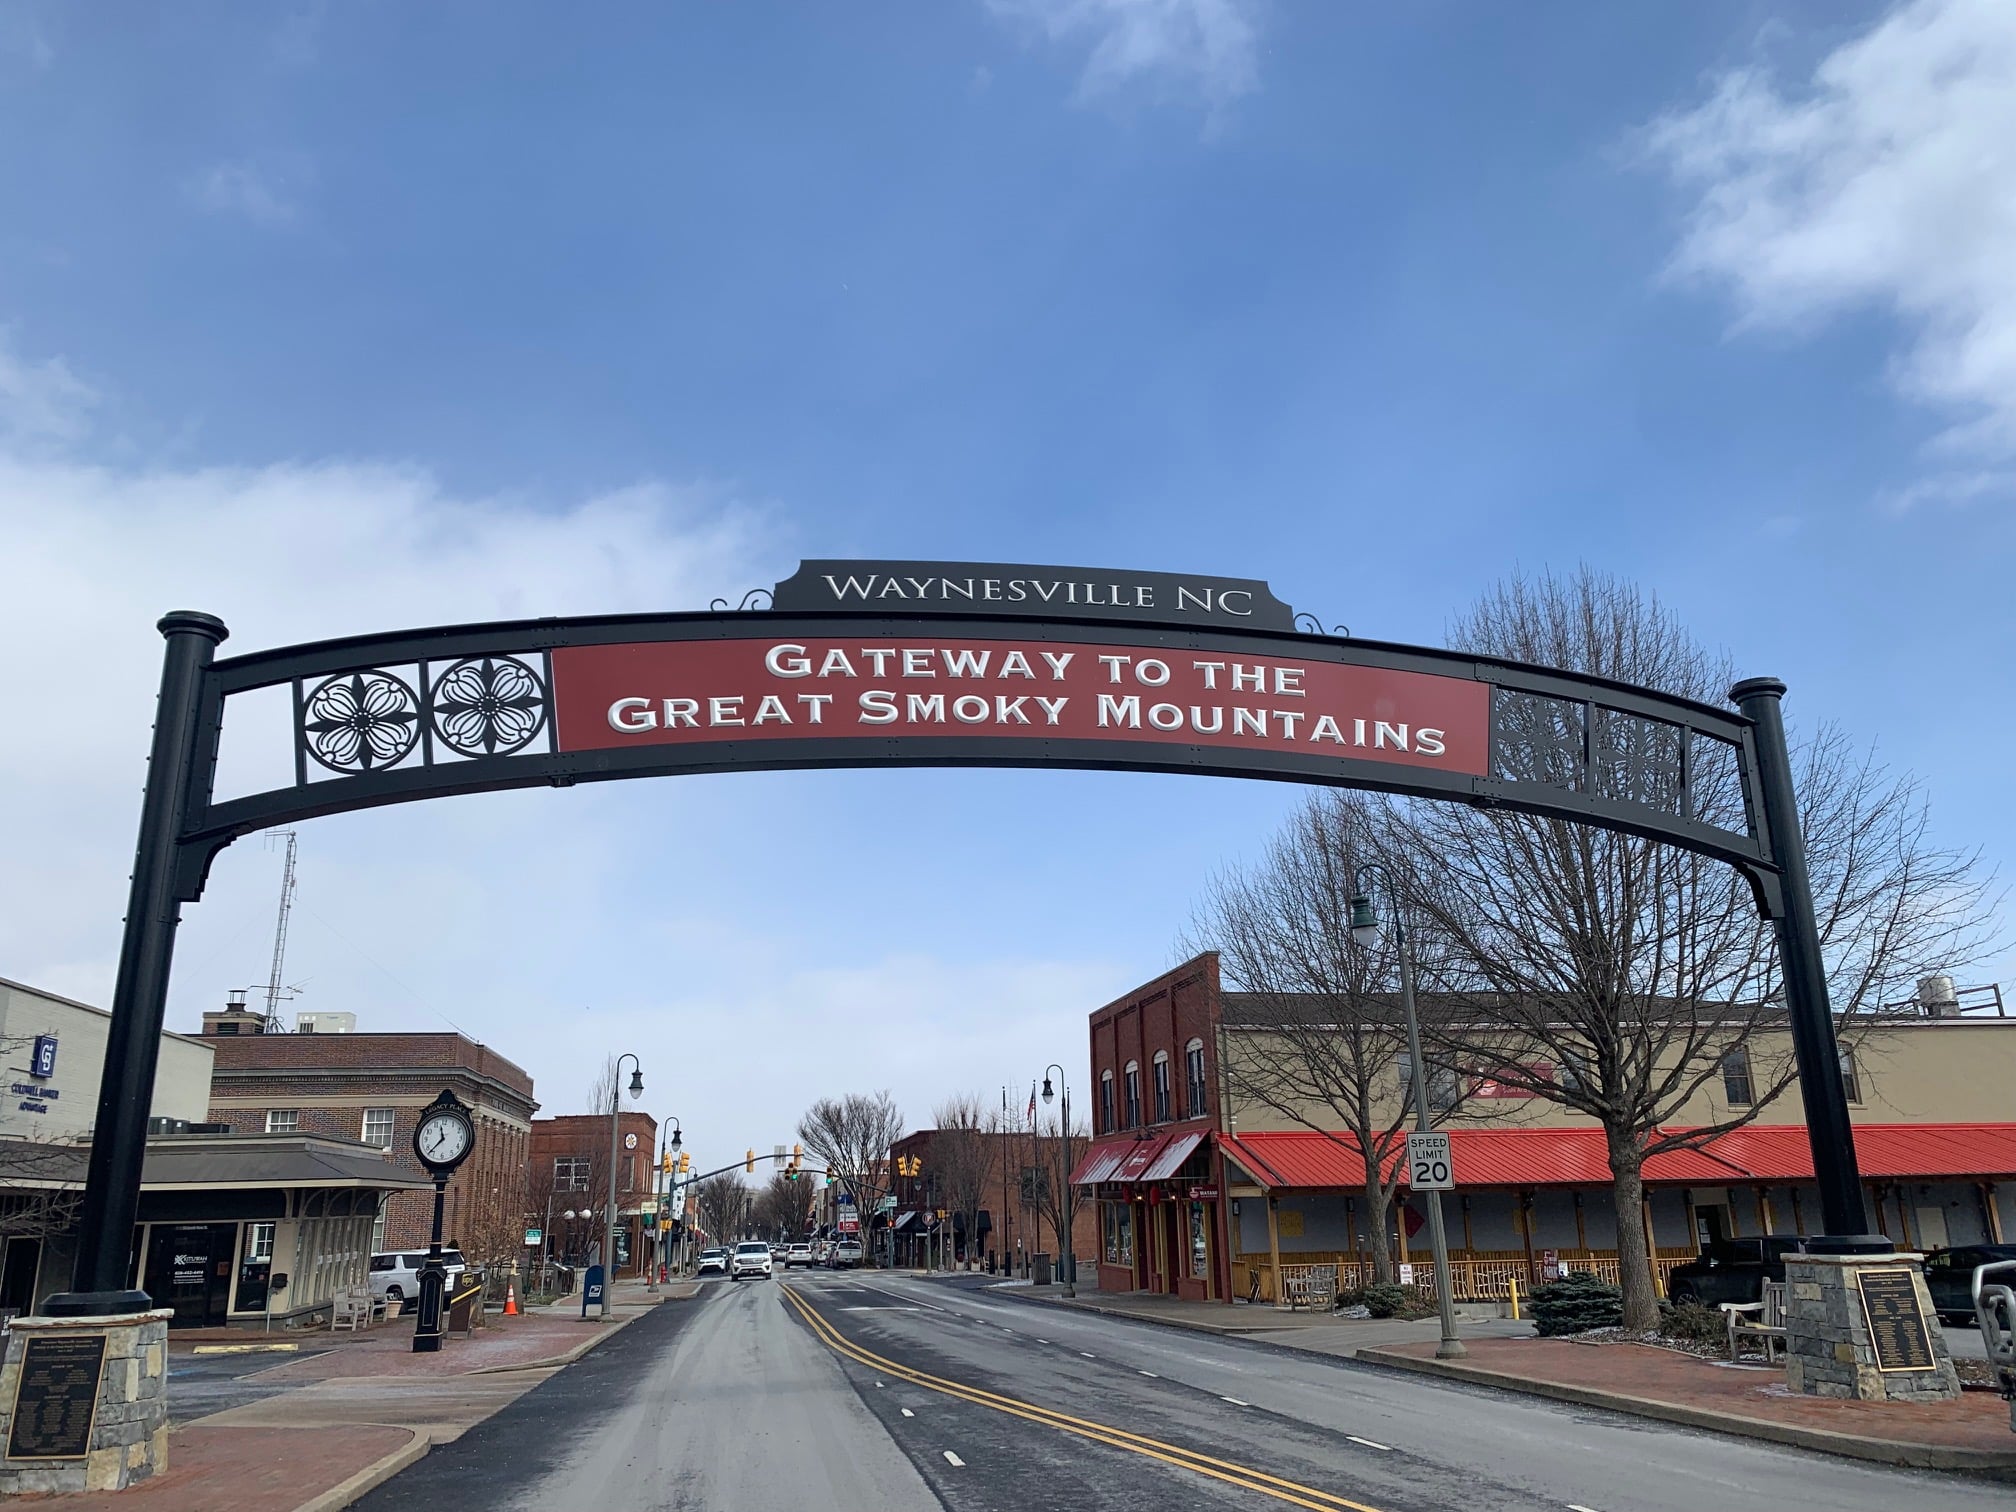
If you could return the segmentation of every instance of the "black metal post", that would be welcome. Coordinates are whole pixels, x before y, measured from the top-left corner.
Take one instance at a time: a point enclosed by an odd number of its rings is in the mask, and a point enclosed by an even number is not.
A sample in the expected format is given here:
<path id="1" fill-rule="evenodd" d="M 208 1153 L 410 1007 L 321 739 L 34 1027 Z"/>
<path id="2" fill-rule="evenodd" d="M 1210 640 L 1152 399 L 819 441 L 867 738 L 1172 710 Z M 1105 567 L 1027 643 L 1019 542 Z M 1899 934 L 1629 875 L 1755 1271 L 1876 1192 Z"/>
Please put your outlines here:
<path id="1" fill-rule="evenodd" d="M 141 1174 L 180 904 L 177 886 L 179 843 L 193 798 L 207 802 L 211 754 L 204 751 L 206 672 L 228 631 L 222 621 L 201 612 L 175 610 L 157 622 L 166 645 L 138 837 L 79 1228 L 72 1291 L 53 1295 L 44 1304 L 48 1315 L 99 1316 L 144 1310 L 153 1305 L 147 1294 L 129 1286 Z"/>
<path id="2" fill-rule="evenodd" d="M 1753 724 L 1759 801 L 1783 895 L 1783 908 L 1774 922 L 1780 953 L 1787 1012 L 1826 1234 L 1809 1238 L 1806 1249 L 1820 1253 L 1884 1253 L 1895 1248 L 1886 1237 L 1866 1233 L 1867 1217 L 1833 1021 L 1781 709 L 1786 684 L 1766 676 L 1738 682 L 1728 696 Z"/>
<path id="3" fill-rule="evenodd" d="M 443 1320 L 446 1277 L 443 1250 L 444 1202 L 447 1176 L 436 1176 L 429 1256 L 418 1278 L 418 1312 L 411 1352 L 438 1352 L 442 1347 L 444 1331 Z"/>

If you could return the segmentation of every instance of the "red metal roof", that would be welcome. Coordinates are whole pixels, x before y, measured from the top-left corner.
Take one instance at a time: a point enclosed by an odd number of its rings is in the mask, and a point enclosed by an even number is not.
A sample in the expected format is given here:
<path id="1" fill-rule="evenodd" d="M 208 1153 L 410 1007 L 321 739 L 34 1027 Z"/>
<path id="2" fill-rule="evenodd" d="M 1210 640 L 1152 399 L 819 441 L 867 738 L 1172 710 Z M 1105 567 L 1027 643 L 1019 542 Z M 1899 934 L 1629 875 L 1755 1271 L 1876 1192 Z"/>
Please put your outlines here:
<path id="1" fill-rule="evenodd" d="M 1110 1180 L 1122 1161 L 1132 1154 L 1137 1142 L 1130 1137 L 1104 1141 L 1090 1146 L 1072 1173 L 1070 1185 L 1087 1185 Z"/>
<path id="2" fill-rule="evenodd" d="M 1145 1174 L 1173 1137 L 1163 1133 L 1140 1141 L 1132 1152 L 1128 1153 L 1110 1179 L 1115 1181 L 1132 1182 L 1143 1179 Z"/>
<path id="3" fill-rule="evenodd" d="M 1603 1131 L 1589 1128 L 1493 1130 L 1449 1128 L 1458 1184 L 1470 1187 L 1606 1185 L 1612 1181 Z M 1855 1131 L 1858 1166 L 1865 1179 L 2016 1178 L 2016 1124 L 1859 1125 Z M 1646 1161 L 1645 1179 L 1658 1184 L 1723 1184 L 1747 1181 L 1779 1183 L 1814 1179 L 1806 1127 L 1753 1125 L 1720 1136 L 1703 1148 L 1660 1154 Z M 1333 1136 L 1308 1130 L 1217 1136 L 1226 1152 L 1266 1187 L 1362 1189 L 1365 1169 L 1355 1150 Z"/>
<path id="4" fill-rule="evenodd" d="M 1169 1136 L 1161 1152 L 1143 1173 L 1139 1179 L 1148 1183 L 1171 1179 L 1204 1139 L 1203 1133 L 1186 1133 Z"/>

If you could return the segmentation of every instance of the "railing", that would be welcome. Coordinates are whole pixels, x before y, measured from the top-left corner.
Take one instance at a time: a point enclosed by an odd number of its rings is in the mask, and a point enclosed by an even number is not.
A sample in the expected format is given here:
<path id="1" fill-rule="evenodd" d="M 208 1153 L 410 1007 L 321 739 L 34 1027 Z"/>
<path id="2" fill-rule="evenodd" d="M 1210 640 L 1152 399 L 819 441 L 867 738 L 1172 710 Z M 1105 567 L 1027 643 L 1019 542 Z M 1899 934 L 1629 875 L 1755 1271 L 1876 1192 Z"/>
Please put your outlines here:
<path id="1" fill-rule="evenodd" d="M 1285 1307 L 1318 1305 L 1317 1294 L 1332 1300 L 1338 1292 L 1359 1290 L 1373 1281 L 1372 1263 L 1343 1253 L 1303 1253 L 1282 1259 L 1278 1286 L 1269 1256 L 1239 1255 L 1232 1262 L 1235 1297 Z M 1457 1301 L 1509 1302 L 1515 1281 L 1523 1293 L 1542 1282 L 1538 1255 L 1530 1265 L 1523 1251 L 1451 1255 L 1452 1288 Z M 1619 1282 L 1619 1263 L 1614 1253 L 1564 1250 L 1556 1252 L 1561 1270 L 1592 1273 L 1614 1285 Z M 1436 1293 L 1433 1264 L 1424 1257 L 1410 1259 L 1411 1288 L 1424 1300 L 1432 1300 Z M 1651 1260 L 1659 1290 L 1663 1296 L 1671 1270 L 1693 1258 L 1692 1250 L 1662 1250 Z"/>

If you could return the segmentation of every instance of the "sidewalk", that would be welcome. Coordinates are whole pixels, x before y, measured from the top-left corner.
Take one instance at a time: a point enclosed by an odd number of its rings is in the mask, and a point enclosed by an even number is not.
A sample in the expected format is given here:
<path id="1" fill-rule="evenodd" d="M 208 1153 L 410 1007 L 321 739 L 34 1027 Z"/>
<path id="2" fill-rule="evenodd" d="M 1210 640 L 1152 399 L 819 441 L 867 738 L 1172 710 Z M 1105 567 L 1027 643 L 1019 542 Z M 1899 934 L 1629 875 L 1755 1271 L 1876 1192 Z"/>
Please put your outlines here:
<path id="1" fill-rule="evenodd" d="M 2016 1471 L 2016 1435 L 2011 1432 L 2009 1405 L 1991 1391 L 1970 1390 L 1954 1401 L 1931 1404 L 1839 1401 L 1792 1394 L 1784 1384 L 1782 1367 L 1740 1367 L 1637 1344 L 1578 1344 L 1564 1339 L 1476 1339 L 1465 1362 L 1436 1361 L 1432 1343 L 1395 1344 L 1359 1352 L 1366 1362 L 1825 1452 L 1902 1466 L 2008 1474 Z"/>
<path id="2" fill-rule="evenodd" d="M 188 1422 L 177 1422 L 171 1388 L 168 1471 L 126 1492 L 64 1496 L 59 1505 L 70 1512 L 337 1512 L 438 1445 L 452 1441 L 664 1301 L 689 1299 L 698 1289 L 692 1282 L 672 1282 L 653 1295 L 641 1283 L 619 1282 L 613 1292 L 611 1322 L 581 1319 L 579 1297 L 509 1319 L 495 1314 L 471 1338 L 451 1337 L 438 1353 L 412 1353 L 412 1318 L 391 1320 L 357 1335 L 302 1332 L 289 1336 L 203 1334 L 171 1337 L 171 1355 L 193 1354 L 204 1346 L 295 1343 L 323 1353 L 297 1359 L 278 1351 L 261 1377 L 292 1388 Z"/>

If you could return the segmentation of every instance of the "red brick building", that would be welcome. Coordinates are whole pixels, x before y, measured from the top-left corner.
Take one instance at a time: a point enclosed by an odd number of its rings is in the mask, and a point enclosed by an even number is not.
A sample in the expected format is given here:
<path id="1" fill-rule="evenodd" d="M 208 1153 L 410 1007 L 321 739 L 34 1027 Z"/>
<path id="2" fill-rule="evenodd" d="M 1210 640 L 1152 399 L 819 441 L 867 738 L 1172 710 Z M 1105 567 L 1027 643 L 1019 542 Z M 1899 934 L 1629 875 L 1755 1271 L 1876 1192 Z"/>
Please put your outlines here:
<path id="1" fill-rule="evenodd" d="M 556 1261 L 585 1265 L 590 1246 L 602 1243 L 608 1190 L 611 1129 L 608 1113 L 557 1116 L 532 1121 L 529 1149 L 530 1209 L 536 1221 L 548 1226 L 547 1252 Z M 649 1219 L 643 1207 L 654 1199 L 657 1187 L 657 1123 L 649 1114 L 625 1109 L 618 1114 L 617 1180 L 619 1227 L 616 1275 L 635 1274 L 638 1264 L 648 1262 Z M 562 1214 L 583 1209 L 597 1216 L 568 1222 Z"/>
<path id="2" fill-rule="evenodd" d="M 457 1033 L 261 1033 L 255 1016 L 228 1010 L 204 1015 L 203 1041 L 215 1049 L 208 1118 L 237 1132 L 317 1134 L 378 1145 L 401 1172 L 426 1176 L 410 1146 L 417 1115 L 446 1088 L 471 1108 L 476 1132 L 475 1148 L 447 1186 L 443 1235 L 475 1260 L 515 1260 L 522 1250 L 529 1136 L 536 1103 L 531 1076 L 500 1054 Z M 419 1248 L 428 1242 L 432 1214 L 432 1189 L 393 1193 L 373 1237 L 372 1250 Z"/>
<path id="3" fill-rule="evenodd" d="M 925 1130 L 913 1132 L 891 1146 L 892 1191 L 897 1203 L 890 1220 L 890 1256 L 897 1265 L 924 1265 L 941 1253 L 935 1227 L 939 1210 L 947 1212 L 942 1254 L 950 1261 L 963 1263 L 970 1252 L 977 1264 L 994 1255 L 996 1263 L 1019 1268 L 1022 1258 L 1040 1251 L 1057 1256 L 1056 1222 L 1045 1194 L 1058 1185 L 1060 1151 L 1055 1133 Z M 1073 1215 L 1073 1252 L 1084 1267 L 1098 1254 L 1097 1205 L 1081 1195 Z M 979 1193 L 978 1233 L 969 1240 L 953 1189 L 970 1183 Z M 1072 1140 L 1065 1164 L 1076 1164 L 1086 1149 L 1083 1137 Z M 912 1159 L 920 1164 L 915 1177 L 899 1173 Z M 956 1148 L 970 1142 L 970 1155 Z M 966 1167 L 965 1174 L 954 1174 L 953 1166 Z"/>
<path id="4" fill-rule="evenodd" d="M 1215 952 L 1188 961 L 1091 1014 L 1090 1031 L 1093 1146 L 1072 1177 L 1097 1197 L 1099 1284 L 1103 1291 L 1150 1290 L 1197 1300 L 1228 1300 L 1232 1294 L 1224 1212 L 1222 1172 L 1211 1137 L 1218 1120 L 1219 963 Z"/>

